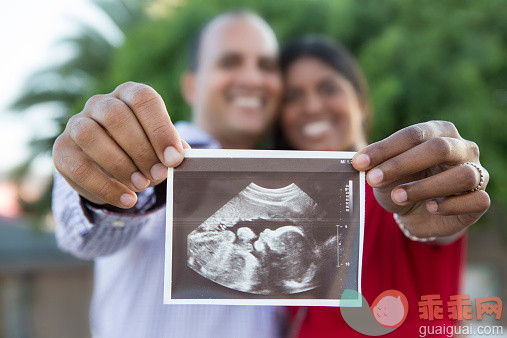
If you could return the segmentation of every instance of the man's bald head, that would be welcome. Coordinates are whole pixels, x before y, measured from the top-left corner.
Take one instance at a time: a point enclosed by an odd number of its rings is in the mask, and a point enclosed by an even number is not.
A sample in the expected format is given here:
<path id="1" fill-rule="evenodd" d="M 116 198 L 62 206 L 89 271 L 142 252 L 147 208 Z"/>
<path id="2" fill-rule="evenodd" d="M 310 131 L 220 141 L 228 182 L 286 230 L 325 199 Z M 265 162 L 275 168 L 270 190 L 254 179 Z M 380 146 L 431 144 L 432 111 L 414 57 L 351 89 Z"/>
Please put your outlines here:
<path id="1" fill-rule="evenodd" d="M 215 17 L 202 26 L 192 40 L 189 47 L 188 58 L 188 70 L 192 72 L 196 72 L 199 65 L 202 50 L 206 48 L 206 43 L 213 40 L 213 35 L 218 32 L 216 31 L 235 20 L 247 20 L 255 24 L 264 35 L 267 40 L 271 40 L 275 49 L 278 51 L 278 43 L 275 34 L 272 29 L 266 21 L 254 12 L 246 10 L 236 10 L 223 13 Z"/>

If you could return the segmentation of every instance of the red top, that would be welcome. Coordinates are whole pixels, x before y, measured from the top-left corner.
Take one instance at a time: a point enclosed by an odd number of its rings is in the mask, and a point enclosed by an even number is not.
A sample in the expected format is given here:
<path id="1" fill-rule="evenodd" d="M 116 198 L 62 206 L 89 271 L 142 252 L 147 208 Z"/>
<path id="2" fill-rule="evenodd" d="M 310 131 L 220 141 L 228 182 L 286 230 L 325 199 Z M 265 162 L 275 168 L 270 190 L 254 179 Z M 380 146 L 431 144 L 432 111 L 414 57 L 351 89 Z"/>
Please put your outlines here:
<path id="1" fill-rule="evenodd" d="M 452 325 L 456 323 L 447 317 L 447 302 L 450 296 L 459 294 L 461 275 L 464 266 L 465 248 L 466 241 L 464 236 L 452 244 L 439 246 L 411 241 L 403 235 L 393 218 L 393 215 L 382 208 L 375 199 L 372 188 L 366 184 L 365 219 L 364 244 L 362 270 L 362 293 L 368 302 L 370 306 L 379 294 L 386 290 L 393 289 L 401 291 L 407 298 L 409 305 L 408 315 L 404 323 L 396 330 L 384 336 L 389 337 L 415 337 L 419 335 L 419 327 L 431 325 Z M 342 318 L 338 307 L 309 307 L 305 318 L 301 326 L 300 337 L 366 337 L 348 326 Z M 443 302 L 443 319 L 430 321 L 419 319 L 419 311 L 418 302 L 422 295 L 440 294 Z M 294 307 L 290 310 L 293 316 L 298 308 Z M 435 334 L 430 337 L 441 337 Z"/>

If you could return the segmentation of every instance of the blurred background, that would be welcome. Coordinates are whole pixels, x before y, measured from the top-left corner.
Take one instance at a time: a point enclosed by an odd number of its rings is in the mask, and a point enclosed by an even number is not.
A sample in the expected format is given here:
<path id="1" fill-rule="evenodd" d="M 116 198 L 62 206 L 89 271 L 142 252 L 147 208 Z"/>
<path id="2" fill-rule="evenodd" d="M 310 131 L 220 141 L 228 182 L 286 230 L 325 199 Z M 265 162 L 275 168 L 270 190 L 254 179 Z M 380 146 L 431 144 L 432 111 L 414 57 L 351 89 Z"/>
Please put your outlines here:
<path id="1" fill-rule="evenodd" d="M 463 137 L 477 142 L 481 150 L 481 162 L 491 175 L 488 191 L 492 199 L 492 205 L 486 216 L 470 229 L 467 265 L 464 289 L 472 298 L 498 296 L 507 302 L 507 169 L 507 3 L 501 0 L 476 1 L 470 0 L 428 1 L 304 0 L 211 0 L 205 1 L 183 0 L 99 0 L 20 0 L 0 2 L 0 43 L 2 49 L 0 68 L 0 295 L 0 337 L 88 337 L 88 308 L 93 276 L 91 263 L 77 260 L 59 251 L 55 244 L 50 206 L 52 179 L 51 147 L 69 117 L 81 110 L 87 98 L 94 94 L 109 92 L 122 82 L 129 80 L 147 83 L 161 93 L 173 120 L 189 119 L 189 111 L 180 94 L 179 86 L 189 40 L 203 22 L 224 10 L 242 8 L 254 9 L 271 24 L 281 42 L 308 33 L 318 33 L 332 36 L 356 54 L 367 76 L 373 100 L 374 116 L 372 141 L 378 140 L 407 125 L 434 119 L 450 120 L 455 124 Z M 499 323 L 507 327 L 507 314 Z"/>

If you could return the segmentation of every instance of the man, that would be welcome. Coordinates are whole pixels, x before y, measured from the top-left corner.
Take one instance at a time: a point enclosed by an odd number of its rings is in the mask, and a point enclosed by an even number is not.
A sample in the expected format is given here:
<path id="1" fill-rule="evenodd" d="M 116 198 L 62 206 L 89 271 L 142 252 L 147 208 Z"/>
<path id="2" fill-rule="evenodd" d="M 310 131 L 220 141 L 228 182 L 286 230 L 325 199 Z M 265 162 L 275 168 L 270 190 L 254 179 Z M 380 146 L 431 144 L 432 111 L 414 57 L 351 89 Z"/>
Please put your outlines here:
<path id="1" fill-rule="evenodd" d="M 164 186 L 160 184 L 166 177 L 167 167 L 177 166 L 182 160 L 183 148 L 252 148 L 273 120 L 282 90 L 276 61 L 277 45 L 273 32 L 261 18 L 248 13 L 227 13 L 212 20 L 203 30 L 197 42 L 190 72 L 183 78 L 182 87 L 185 98 L 192 107 L 194 123 L 172 125 L 163 101 L 153 89 L 145 85 L 133 83 L 122 84 L 109 94 L 93 96 L 87 103 L 83 111 L 70 119 L 65 132 L 56 140 L 53 154 L 56 168 L 53 210 L 58 224 L 57 235 L 61 247 L 79 257 L 96 260 L 95 290 L 92 305 L 92 331 L 96 336 L 117 337 L 178 337 L 183 336 L 266 337 L 279 335 L 284 325 L 278 308 L 267 307 L 197 306 L 162 306 L 165 208 Z M 400 221 L 413 234 L 420 237 L 455 236 L 479 218 L 489 206 L 489 198 L 483 190 L 488 180 L 487 171 L 468 165 L 449 173 L 463 176 L 462 186 L 457 187 L 449 180 L 440 180 L 437 196 L 425 180 L 417 181 L 403 179 L 437 163 L 478 161 L 477 145 L 461 138 L 449 123 L 432 122 L 403 129 L 389 138 L 365 148 L 353 159 L 356 169 L 369 170 L 368 181 L 376 190 L 376 198 L 385 208 L 401 213 Z M 478 186 L 482 189 L 474 193 L 473 200 L 454 199 L 438 201 L 438 210 L 427 216 L 420 201 L 470 189 Z M 414 181 L 391 193 L 393 182 L 404 183 Z M 425 156 L 409 156 L 412 149 L 420 149 Z M 450 214 L 467 216 L 446 218 Z"/>
<path id="2" fill-rule="evenodd" d="M 124 83 L 108 95 L 97 95 L 88 100 L 83 111 L 72 118 L 54 146 L 54 162 L 60 174 L 56 174 L 53 207 L 57 224 L 57 239 L 62 248 L 81 258 L 95 260 L 95 286 L 91 309 L 92 334 L 102 337 L 278 337 L 284 322 L 274 307 L 163 305 L 163 270 L 165 228 L 164 187 L 158 184 L 166 178 L 167 167 L 179 164 L 183 160 L 182 152 L 189 144 L 195 148 L 252 148 L 273 121 L 281 93 L 281 82 L 277 64 L 277 41 L 271 28 L 259 17 L 248 13 L 227 13 L 216 18 L 206 25 L 197 41 L 190 72 L 184 76 L 182 83 L 183 92 L 193 111 L 194 124 L 178 124 L 176 128 L 172 125 L 163 101 L 153 89 L 145 85 L 134 83 Z"/>

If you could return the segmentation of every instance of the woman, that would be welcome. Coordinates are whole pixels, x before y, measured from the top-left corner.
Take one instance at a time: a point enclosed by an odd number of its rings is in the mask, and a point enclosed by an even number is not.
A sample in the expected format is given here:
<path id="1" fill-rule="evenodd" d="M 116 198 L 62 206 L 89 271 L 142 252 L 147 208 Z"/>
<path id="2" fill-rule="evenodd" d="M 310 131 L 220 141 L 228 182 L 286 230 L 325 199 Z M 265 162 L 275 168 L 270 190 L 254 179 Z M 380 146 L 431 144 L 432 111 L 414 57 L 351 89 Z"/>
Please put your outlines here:
<path id="1" fill-rule="evenodd" d="M 277 129 L 275 141 L 277 149 L 357 151 L 366 146 L 370 116 L 368 94 L 366 83 L 356 62 L 344 48 L 325 38 L 311 36 L 294 41 L 286 46 L 281 55 L 281 67 L 286 87 L 286 95 Z M 420 319 L 418 302 L 425 295 L 438 295 L 445 306 L 450 296 L 458 294 L 463 260 L 464 236 L 448 245 L 421 243 L 415 235 L 410 239 L 401 231 L 392 214 L 381 207 L 375 198 L 372 187 L 366 186 L 366 211 L 363 262 L 362 293 L 370 305 L 379 294 L 390 289 L 401 291 L 408 299 L 409 307 L 408 316 L 403 325 L 389 336 L 410 337 L 418 335 L 420 325 L 455 325 L 444 311 L 441 319 L 431 321 Z M 341 316 L 339 308 L 308 307 L 291 309 L 292 315 L 291 327 L 302 337 L 365 337 L 346 325 Z"/>
<path id="2" fill-rule="evenodd" d="M 322 37 L 311 36 L 288 44 L 282 52 L 280 63 L 286 86 L 285 98 L 276 139 L 277 147 L 305 150 L 320 150 L 357 151 L 365 146 L 370 117 L 370 112 L 367 86 L 360 70 L 353 58 L 345 49 Z"/>

